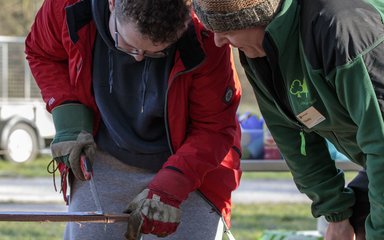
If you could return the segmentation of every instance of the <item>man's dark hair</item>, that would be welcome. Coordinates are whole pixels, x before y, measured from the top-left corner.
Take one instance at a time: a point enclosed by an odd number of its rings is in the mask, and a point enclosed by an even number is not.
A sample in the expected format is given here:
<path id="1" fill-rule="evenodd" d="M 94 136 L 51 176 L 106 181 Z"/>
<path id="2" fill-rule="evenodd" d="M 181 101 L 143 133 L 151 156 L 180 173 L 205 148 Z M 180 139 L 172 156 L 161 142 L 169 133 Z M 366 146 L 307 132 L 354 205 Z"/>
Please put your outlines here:
<path id="1" fill-rule="evenodd" d="M 153 43 L 165 43 L 177 41 L 179 32 L 184 29 L 186 21 L 190 18 L 190 14 L 191 0 L 116 0 L 115 10 L 118 18 L 122 23 L 127 22 L 132 22 L 136 24 L 139 32 L 146 37 L 148 37 Z"/>

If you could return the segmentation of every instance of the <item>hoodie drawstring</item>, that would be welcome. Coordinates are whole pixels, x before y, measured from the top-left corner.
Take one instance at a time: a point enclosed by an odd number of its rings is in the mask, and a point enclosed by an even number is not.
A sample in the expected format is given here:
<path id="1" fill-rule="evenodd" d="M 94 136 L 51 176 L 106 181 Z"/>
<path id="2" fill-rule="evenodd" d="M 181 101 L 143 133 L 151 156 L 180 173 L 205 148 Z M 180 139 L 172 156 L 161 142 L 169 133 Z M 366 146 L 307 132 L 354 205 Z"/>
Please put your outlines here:
<path id="1" fill-rule="evenodd" d="M 141 113 L 145 112 L 144 111 L 144 107 L 146 94 L 148 78 L 148 75 L 150 63 L 150 59 L 146 58 L 145 57 L 144 62 L 145 60 L 144 67 L 142 74 L 142 79 L 143 85 L 142 96 L 141 109 Z"/>
<path id="2" fill-rule="evenodd" d="M 108 50 L 109 60 L 109 91 L 110 95 L 112 93 L 113 85 L 114 66 L 113 54 L 111 49 Z"/>

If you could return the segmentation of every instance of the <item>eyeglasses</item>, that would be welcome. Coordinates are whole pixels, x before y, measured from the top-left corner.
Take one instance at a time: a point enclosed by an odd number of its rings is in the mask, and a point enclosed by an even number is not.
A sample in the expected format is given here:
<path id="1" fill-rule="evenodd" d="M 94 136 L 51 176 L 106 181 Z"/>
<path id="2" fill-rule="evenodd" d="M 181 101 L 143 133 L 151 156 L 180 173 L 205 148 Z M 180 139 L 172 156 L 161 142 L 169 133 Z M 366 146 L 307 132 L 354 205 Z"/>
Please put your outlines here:
<path id="1" fill-rule="evenodd" d="M 116 13 L 114 13 L 115 31 L 115 37 L 114 41 L 115 41 L 115 48 L 123 52 L 132 56 L 137 56 L 141 55 L 146 57 L 155 58 L 160 58 L 164 57 L 168 55 L 167 49 L 161 51 L 153 52 L 142 50 L 135 48 L 134 47 L 127 44 L 125 44 L 124 48 L 120 47 L 119 44 L 118 40 L 119 38 L 119 33 L 117 29 L 117 22 Z"/>

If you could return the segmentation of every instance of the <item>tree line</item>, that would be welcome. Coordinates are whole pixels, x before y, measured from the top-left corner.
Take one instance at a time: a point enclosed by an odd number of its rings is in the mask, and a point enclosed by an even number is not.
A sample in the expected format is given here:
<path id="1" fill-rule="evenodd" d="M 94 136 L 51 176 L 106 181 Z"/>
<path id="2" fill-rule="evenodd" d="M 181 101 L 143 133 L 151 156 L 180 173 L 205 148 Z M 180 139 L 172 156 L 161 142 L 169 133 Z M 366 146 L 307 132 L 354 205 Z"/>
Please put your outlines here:
<path id="1" fill-rule="evenodd" d="M 32 23 L 38 10 L 42 4 L 43 0 L 0 0 L 0 7 L 1 11 L 0 16 L 0 35 L 11 36 L 26 36 L 30 29 Z"/>

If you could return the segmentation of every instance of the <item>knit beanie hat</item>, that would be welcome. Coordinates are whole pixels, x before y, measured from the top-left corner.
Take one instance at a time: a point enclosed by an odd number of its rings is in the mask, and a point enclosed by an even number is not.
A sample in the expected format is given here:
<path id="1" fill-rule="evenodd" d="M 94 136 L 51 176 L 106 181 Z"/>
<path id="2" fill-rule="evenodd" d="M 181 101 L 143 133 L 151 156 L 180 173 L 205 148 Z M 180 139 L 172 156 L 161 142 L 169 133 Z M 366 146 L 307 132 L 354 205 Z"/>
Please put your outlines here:
<path id="1" fill-rule="evenodd" d="M 261 25 L 264 26 L 271 22 L 282 0 L 193 0 L 194 11 L 206 28 L 215 32 L 223 32 L 233 30 L 237 30 L 250 28 Z"/>

